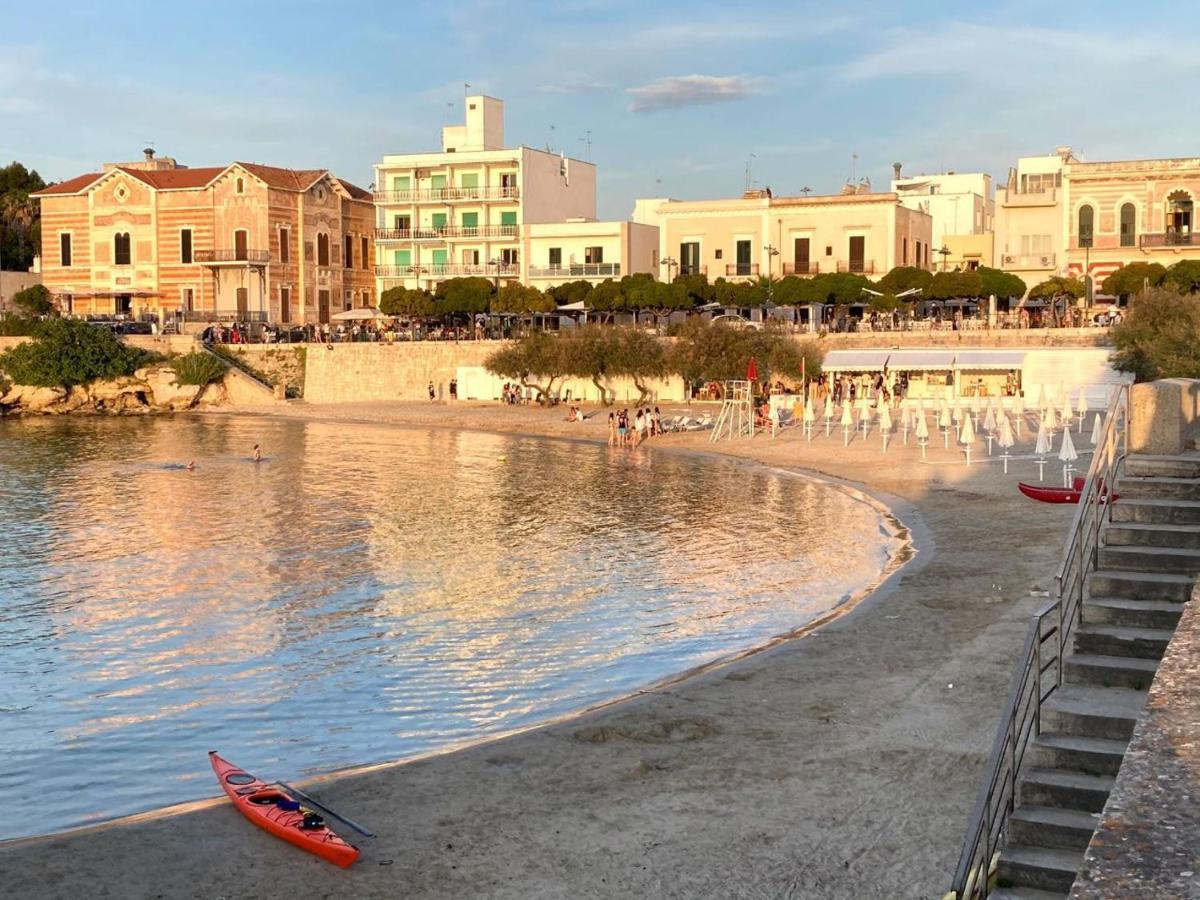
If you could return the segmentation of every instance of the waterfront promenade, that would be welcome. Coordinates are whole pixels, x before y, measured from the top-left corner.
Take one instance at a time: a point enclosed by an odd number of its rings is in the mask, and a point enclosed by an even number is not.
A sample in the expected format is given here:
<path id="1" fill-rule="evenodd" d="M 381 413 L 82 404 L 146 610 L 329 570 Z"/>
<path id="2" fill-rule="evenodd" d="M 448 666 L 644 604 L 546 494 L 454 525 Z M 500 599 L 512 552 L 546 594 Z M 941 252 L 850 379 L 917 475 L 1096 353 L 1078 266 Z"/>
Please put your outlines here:
<path id="1" fill-rule="evenodd" d="M 947 887 L 1029 613 L 1041 600 L 1030 592 L 1050 589 L 1071 509 L 1032 504 L 1016 493 L 1015 480 L 1037 475 L 1030 462 L 1014 463 L 1006 478 L 997 463 L 963 466 L 959 453 L 930 446 L 930 465 L 897 442 L 885 457 L 876 436 L 843 449 L 840 432 L 806 443 L 798 429 L 778 438 L 709 445 L 707 432 L 654 438 L 650 447 L 724 452 L 771 465 L 808 469 L 859 484 L 887 504 L 912 534 L 918 555 L 860 608 L 806 636 L 574 719 L 447 755 L 320 782 L 312 790 L 378 833 L 354 869 L 339 871 L 253 830 L 223 801 L 188 813 L 0 847 L 0 873 L 13 896 L 205 897 L 617 898 L 930 897 Z M 283 407 L 278 414 L 605 439 L 605 415 L 566 424 L 563 410 L 419 404 L 312 406 Z M 827 540 L 837 543 L 837 522 L 829 522 Z"/>

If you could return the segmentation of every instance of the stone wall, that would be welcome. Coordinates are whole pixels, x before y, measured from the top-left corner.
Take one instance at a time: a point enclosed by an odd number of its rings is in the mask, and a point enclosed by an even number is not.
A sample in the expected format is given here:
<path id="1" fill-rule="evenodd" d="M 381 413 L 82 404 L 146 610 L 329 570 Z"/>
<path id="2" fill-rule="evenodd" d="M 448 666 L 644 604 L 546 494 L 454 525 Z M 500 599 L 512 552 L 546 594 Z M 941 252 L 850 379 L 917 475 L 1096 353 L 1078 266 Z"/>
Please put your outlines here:
<path id="1" fill-rule="evenodd" d="M 1177 455 L 1183 453 L 1200 435 L 1200 380 L 1179 378 L 1133 385 L 1130 396 L 1129 448 L 1131 452 L 1155 455 Z"/>

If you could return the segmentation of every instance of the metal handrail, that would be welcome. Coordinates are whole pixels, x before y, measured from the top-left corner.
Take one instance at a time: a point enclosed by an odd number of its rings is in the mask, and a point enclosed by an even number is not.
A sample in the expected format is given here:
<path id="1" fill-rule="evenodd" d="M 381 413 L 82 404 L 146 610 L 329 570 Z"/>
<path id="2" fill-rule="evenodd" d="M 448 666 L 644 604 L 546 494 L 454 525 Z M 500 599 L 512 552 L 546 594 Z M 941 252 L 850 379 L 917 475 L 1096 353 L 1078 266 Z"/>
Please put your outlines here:
<path id="1" fill-rule="evenodd" d="M 1109 499 L 1128 453 L 1129 385 L 1118 385 L 1111 399 L 1100 441 L 1096 447 L 1072 522 L 1067 534 L 1062 561 L 1055 577 L 1056 597 L 1033 613 L 1023 650 L 1012 679 L 1006 711 L 1001 717 L 985 775 L 969 823 L 951 888 L 957 900 L 982 900 L 990 895 L 990 869 L 1006 835 L 1008 822 L 1016 804 L 1017 787 L 1029 742 L 1041 732 L 1041 706 L 1062 683 L 1064 655 L 1069 651 L 1071 635 L 1082 620 L 1082 606 L 1088 573 L 1094 571 L 1104 525 L 1111 515 Z"/>

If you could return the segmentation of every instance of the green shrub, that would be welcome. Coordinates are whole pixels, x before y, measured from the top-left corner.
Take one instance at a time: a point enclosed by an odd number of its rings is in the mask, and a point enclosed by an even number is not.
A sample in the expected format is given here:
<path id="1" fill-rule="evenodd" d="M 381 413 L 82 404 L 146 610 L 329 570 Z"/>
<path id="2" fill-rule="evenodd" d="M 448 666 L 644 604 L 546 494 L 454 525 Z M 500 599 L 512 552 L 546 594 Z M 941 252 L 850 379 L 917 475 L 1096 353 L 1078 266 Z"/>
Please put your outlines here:
<path id="1" fill-rule="evenodd" d="M 175 384 L 180 385 L 202 386 L 215 382 L 224 376 L 227 366 L 224 361 L 204 351 L 193 351 L 175 358 L 171 362 L 171 366 L 175 373 Z"/>
<path id="2" fill-rule="evenodd" d="M 10 300 L 14 309 L 20 314 L 28 316 L 43 316 L 51 314 L 55 309 L 50 291 L 43 284 L 36 284 L 15 293 Z"/>
<path id="3" fill-rule="evenodd" d="M 38 319 L 17 314 L 0 315 L 0 336 L 6 337 L 27 336 L 33 336 L 40 323 Z"/>
<path id="4" fill-rule="evenodd" d="M 44 387 L 68 387 L 102 378 L 114 378 L 132 374 L 136 369 L 162 359 L 159 355 L 123 344 L 110 330 L 77 320 L 52 319 L 39 322 L 33 332 L 34 339 L 0 354 L 0 367 L 17 384 Z"/>
<path id="5" fill-rule="evenodd" d="M 1192 294 L 1181 294 L 1172 288 L 1149 288 L 1135 298 L 1124 321 L 1113 328 L 1112 337 L 1116 350 L 1114 363 L 1117 370 L 1133 373 L 1138 383 L 1164 378 L 1199 378 L 1200 371 L 1200 298 Z"/>

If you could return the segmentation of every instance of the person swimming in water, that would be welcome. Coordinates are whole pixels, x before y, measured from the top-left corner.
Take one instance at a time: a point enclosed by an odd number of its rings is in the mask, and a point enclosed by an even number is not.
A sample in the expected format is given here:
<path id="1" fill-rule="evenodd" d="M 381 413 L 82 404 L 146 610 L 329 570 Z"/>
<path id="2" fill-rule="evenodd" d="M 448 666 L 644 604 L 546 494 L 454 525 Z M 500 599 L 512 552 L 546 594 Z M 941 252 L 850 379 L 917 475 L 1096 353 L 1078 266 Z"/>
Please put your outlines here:
<path id="1" fill-rule="evenodd" d="M 262 460 L 262 456 L 260 446 L 257 442 L 254 446 L 253 455 L 253 459 L 255 462 L 259 462 Z"/>
<path id="2" fill-rule="evenodd" d="M 187 471 L 195 471 L 195 465 L 194 461 L 190 461 L 185 467 Z"/>

